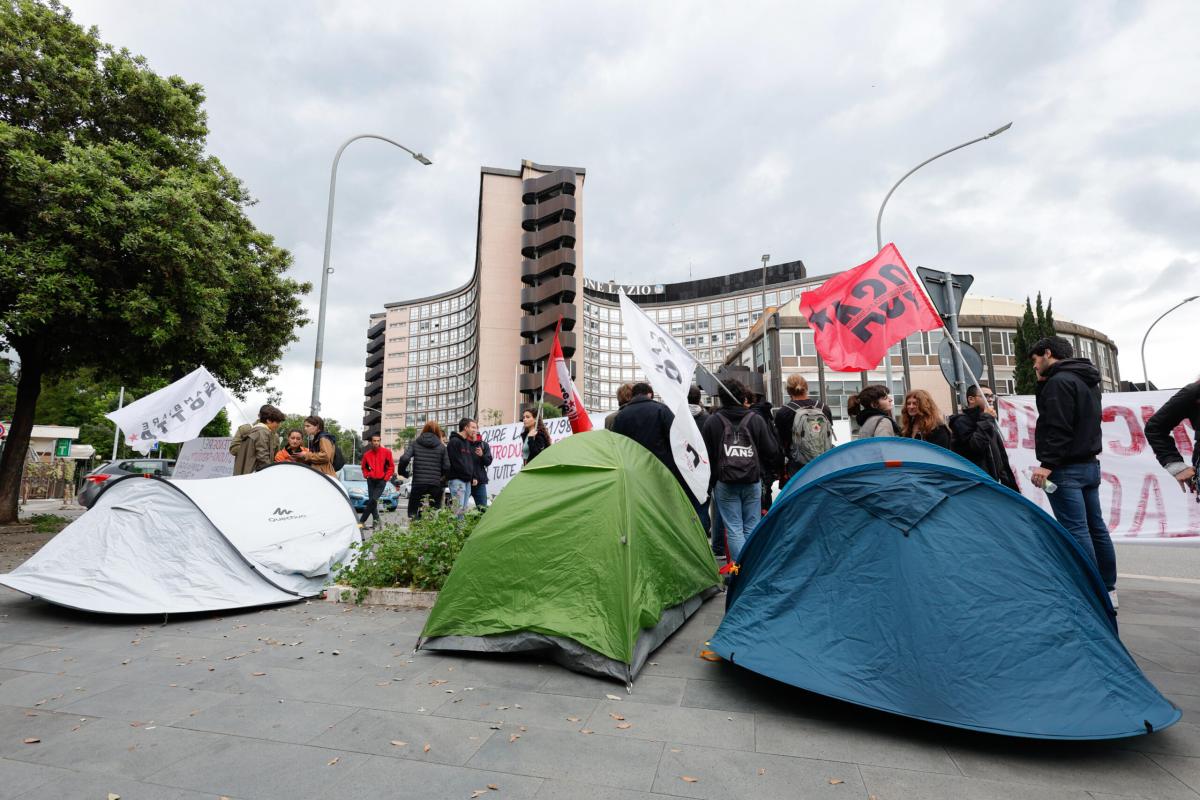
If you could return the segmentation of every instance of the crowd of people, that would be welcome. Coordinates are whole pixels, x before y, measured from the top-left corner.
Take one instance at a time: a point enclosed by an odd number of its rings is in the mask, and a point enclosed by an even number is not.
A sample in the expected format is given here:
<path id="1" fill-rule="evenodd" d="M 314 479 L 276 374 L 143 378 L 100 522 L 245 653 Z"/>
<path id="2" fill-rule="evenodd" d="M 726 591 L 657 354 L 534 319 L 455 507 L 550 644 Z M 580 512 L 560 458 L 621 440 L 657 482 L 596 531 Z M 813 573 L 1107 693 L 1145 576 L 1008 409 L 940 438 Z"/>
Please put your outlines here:
<path id="1" fill-rule="evenodd" d="M 689 408 L 704 441 L 711 470 L 708 502 L 698 502 L 675 464 L 670 436 L 674 412 L 655 400 L 652 386 L 645 382 L 623 384 L 617 391 L 618 410 L 605 418 L 606 429 L 637 441 L 663 463 L 687 493 L 718 557 L 736 564 L 747 537 L 770 506 L 772 485 L 781 484 L 836 444 L 830 407 L 811 395 L 805 377 L 791 374 L 785 383 L 788 401 L 777 408 L 735 379 L 722 382 L 718 406 L 711 412 L 700 403 L 700 387 L 691 386 Z M 1075 357 L 1069 340 L 1050 336 L 1035 343 L 1028 353 L 1038 376 L 1035 446 L 1038 465 L 1029 477 L 1033 485 L 1045 490 L 1053 513 L 1097 569 L 1116 608 L 1116 554 L 1099 501 L 1101 437 L 1101 384 L 1099 371 L 1088 359 Z M 374 434 L 360 462 L 368 486 L 368 500 L 360 522 L 379 522 L 378 501 L 388 480 L 412 474 L 407 513 L 414 518 L 424 507 L 441 508 L 447 491 L 457 514 L 463 514 L 470 500 L 481 510 L 488 506 L 487 484 L 492 455 L 475 419 L 464 418 L 447 438 L 436 421 L 429 420 L 397 460 Z M 1019 488 L 997 420 L 994 392 L 987 385 L 969 385 L 964 409 L 947 418 L 927 390 L 908 391 L 897 420 L 890 391 L 883 385 L 869 385 L 848 399 L 848 410 L 856 424 L 855 438 L 898 437 L 918 439 L 961 455 L 999 483 L 1015 491 Z M 301 463 L 333 477 L 342 465 L 336 442 L 317 415 L 304 419 L 303 430 L 287 431 L 283 447 L 277 449 L 277 430 L 286 417 L 274 406 L 264 405 L 255 424 L 240 426 L 231 445 L 236 474 L 247 474 L 279 460 Z M 1197 492 L 1200 451 L 1200 381 L 1182 389 L 1147 422 L 1145 433 L 1159 461 L 1185 491 Z M 528 464 L 552 444 L 541 417 L 528 409 L 522 414 L 520 434 L 523 463 Z M 1185 419 L 1198 431 L 1191 465 L 1181 455 L 1172 431 Z"/>

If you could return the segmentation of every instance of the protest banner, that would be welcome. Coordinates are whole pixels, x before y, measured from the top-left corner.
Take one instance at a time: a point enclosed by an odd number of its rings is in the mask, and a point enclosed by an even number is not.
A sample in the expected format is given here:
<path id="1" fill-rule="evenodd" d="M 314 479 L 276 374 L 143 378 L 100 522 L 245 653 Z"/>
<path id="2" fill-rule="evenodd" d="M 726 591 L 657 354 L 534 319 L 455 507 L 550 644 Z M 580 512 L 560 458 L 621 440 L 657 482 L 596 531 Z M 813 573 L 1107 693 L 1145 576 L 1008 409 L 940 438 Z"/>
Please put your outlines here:
<path id="1" fill-rule="evenodd" d="M 623 331 L 635 359 L 660 401 L 673 412 L 674 418 L 669 431 L 669 439 L 675 466 L 696 499 L 701 502 L 707 501 L 711 471 L 706 446 L 688 404 L 687 398 L 697 363 L 689 351 L 653 320 L 622 291 L 619 295 Z"/>
<path id="2" fill-rule="evenodd" d="M 523 465 L 522 423 L 513 423 L 480 428 L 480 436 L 489 446 L 493 461 L 488 468 L 488 492 L 489 498 L 498 494 L 519 471 Z M 571 422 L 567 417 L 542 419 L 553 444 L 572 434 Z"/>
<path id="3" fill-rule="evenodd" d="M 1193 494 L 1182 492 L 1178 483 L 1157 462 L 1145 436 L 1144 424 L 1174 393 L 1169 391 L 1108 393 L 1102 395 L 1102 439 L 1100 500 L 1113 540 L 1180 544 L 1185 543 L 1200 544 L 1200 505 Z M 1006 448 L 1022 494 L 1052 515 L 1045 492 L 1031 484 L 1031 473 L 1038 466 L 1034 440 L 1037 412 L 1034 396 L 998 397 L 998 419 Z M 1186 421 L 1173 431 L 1177 444 L 1186 461 L 1192 458 L 1194 432 Z"/>
<path id="4" fill-rule="evenodd" d="M 213 419 L 231 400 L 225 390 L 202 365 L 183 378 L 114 412 L 104 415 L 124 432 L 126 444 L 143 455 L 154 449 L 156 442 L 184 442 L 196 438 L 205 425 Z"/>
<path id="5" fill-rule="evenodd" d="M 815 347 L 829 369 L 837 371 L 855 371 L 876 369 L 889 348 L 913 332 L 932 330 L 942 327 L 942 321 L 894 245 L 889 243 L 870 261 L 834 276 L 817 288 L 801 293 L 800 309 L 814 332 Z"/>
<path id="6" fill-rule="evenodd" d="M 176 480 L 205 479 L 232 476 L 235 458 L 229 449 L 233 437 L 202 437 L 187 441 L 182 445 L 171 477 Z"/>

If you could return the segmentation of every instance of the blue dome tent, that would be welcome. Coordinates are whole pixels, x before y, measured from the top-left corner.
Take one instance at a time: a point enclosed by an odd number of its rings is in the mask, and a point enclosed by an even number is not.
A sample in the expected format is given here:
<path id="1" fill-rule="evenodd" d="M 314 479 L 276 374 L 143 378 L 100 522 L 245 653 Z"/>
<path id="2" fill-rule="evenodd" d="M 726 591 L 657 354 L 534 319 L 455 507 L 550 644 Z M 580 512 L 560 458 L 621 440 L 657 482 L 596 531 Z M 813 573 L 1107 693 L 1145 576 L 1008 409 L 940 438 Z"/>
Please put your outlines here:
<path id="1" fill-rule="evenodd" d="M 1146 679 L 1118 638 L 1114 611 L 1096 569 L 1067 532 L 1048 514 L 947 450 L 915 440 L 882 438 L 854 441 L 821 456 L 789 482 L 743 549 L 738 577 L 728 593 L 726 616 L 710 644 L 718 655 L 742 667 L 807 690 L 857 704 L 933 722 L 1005 735 L 1053 739 L 1103 739 L 1133 736 L 1164 728 L 1179 720 L 1181 712 Z"/>

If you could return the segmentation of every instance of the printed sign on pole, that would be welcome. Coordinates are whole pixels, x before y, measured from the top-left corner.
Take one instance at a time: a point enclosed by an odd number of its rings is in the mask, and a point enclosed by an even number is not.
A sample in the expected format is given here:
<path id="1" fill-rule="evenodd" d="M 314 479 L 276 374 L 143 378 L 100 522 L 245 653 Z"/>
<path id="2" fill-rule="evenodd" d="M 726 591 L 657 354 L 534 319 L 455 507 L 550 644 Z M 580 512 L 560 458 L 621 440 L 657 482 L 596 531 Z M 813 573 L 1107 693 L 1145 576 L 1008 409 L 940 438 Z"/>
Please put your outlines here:
<path id="1" fill-rule="evenodd" d="M 232 476 L 235 458 L 228 450 L 233 437 L 203 437 L 187 441 L 182 446 L 171 477 L 176 480 L 217 478 Z"/>

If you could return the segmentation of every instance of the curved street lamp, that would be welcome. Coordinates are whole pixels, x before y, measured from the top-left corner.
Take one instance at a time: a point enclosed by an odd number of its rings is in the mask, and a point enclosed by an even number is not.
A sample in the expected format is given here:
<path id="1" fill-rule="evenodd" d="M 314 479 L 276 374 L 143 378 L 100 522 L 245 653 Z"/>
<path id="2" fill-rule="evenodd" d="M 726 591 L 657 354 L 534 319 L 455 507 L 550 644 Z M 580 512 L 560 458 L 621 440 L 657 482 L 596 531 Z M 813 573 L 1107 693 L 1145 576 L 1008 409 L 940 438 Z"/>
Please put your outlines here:
<path id="1" fill-rule="evenodd" d="M 881 222 L 884 210 L 891 196 L 906 179 L 922 167 L 948 154 L 982 141 L 995 137 L 1011 128 L 1012 121 L 985 135 L 948 149 L 923 161 L 904 174 L 890 189 L 883 200 L 877 214 L 876 226 L 877 252 L 882 249 Z M 910 361 L 907 338 L 901 340 L 901 351 L 904 376 L 904 386 L 906 391 L 911 387 L 910 373 Z M 891 353 L 885 355 L 888 376 L 889 392 L 892 392 L 891 369 Z"/>
<path id="2" fill-rule="evenodd" d="M 429 158 L 389 138 L 373 134 L 360 134 L 347 139 L 337 150 L 332 164 L 329 188 L 322 274 L 319 307 L 316 348 L 310 413 L 318 416 L 320 409 L 320 389 L 328 287 L 328 276 L 332 271 L 329 266 L 331 249 L 337 170 L 343 152 L 353 142 L 362 139 L 374 139 L 386 142 L 408 153 L 418 162 L 427 166 L 433 164 Z"/>
<path id="3" fill-rule="evenodd" d="M 1155 320 L 1148 329 L 1142 341 L 1141 348 L 1141 358 L 1143 369 L 1143 376 L 1144 380 L 1143 391 L 1149 391 L 1149 383 L 1146 365 L 1145 352 L 1146 342 L 1150 333 L 1157 324 L 1165 317 L 1173 311 L 1190 302 L 1195 300 L 1200 299 L 1200 295 L 1189 297 L 1166 311 Z"/>

